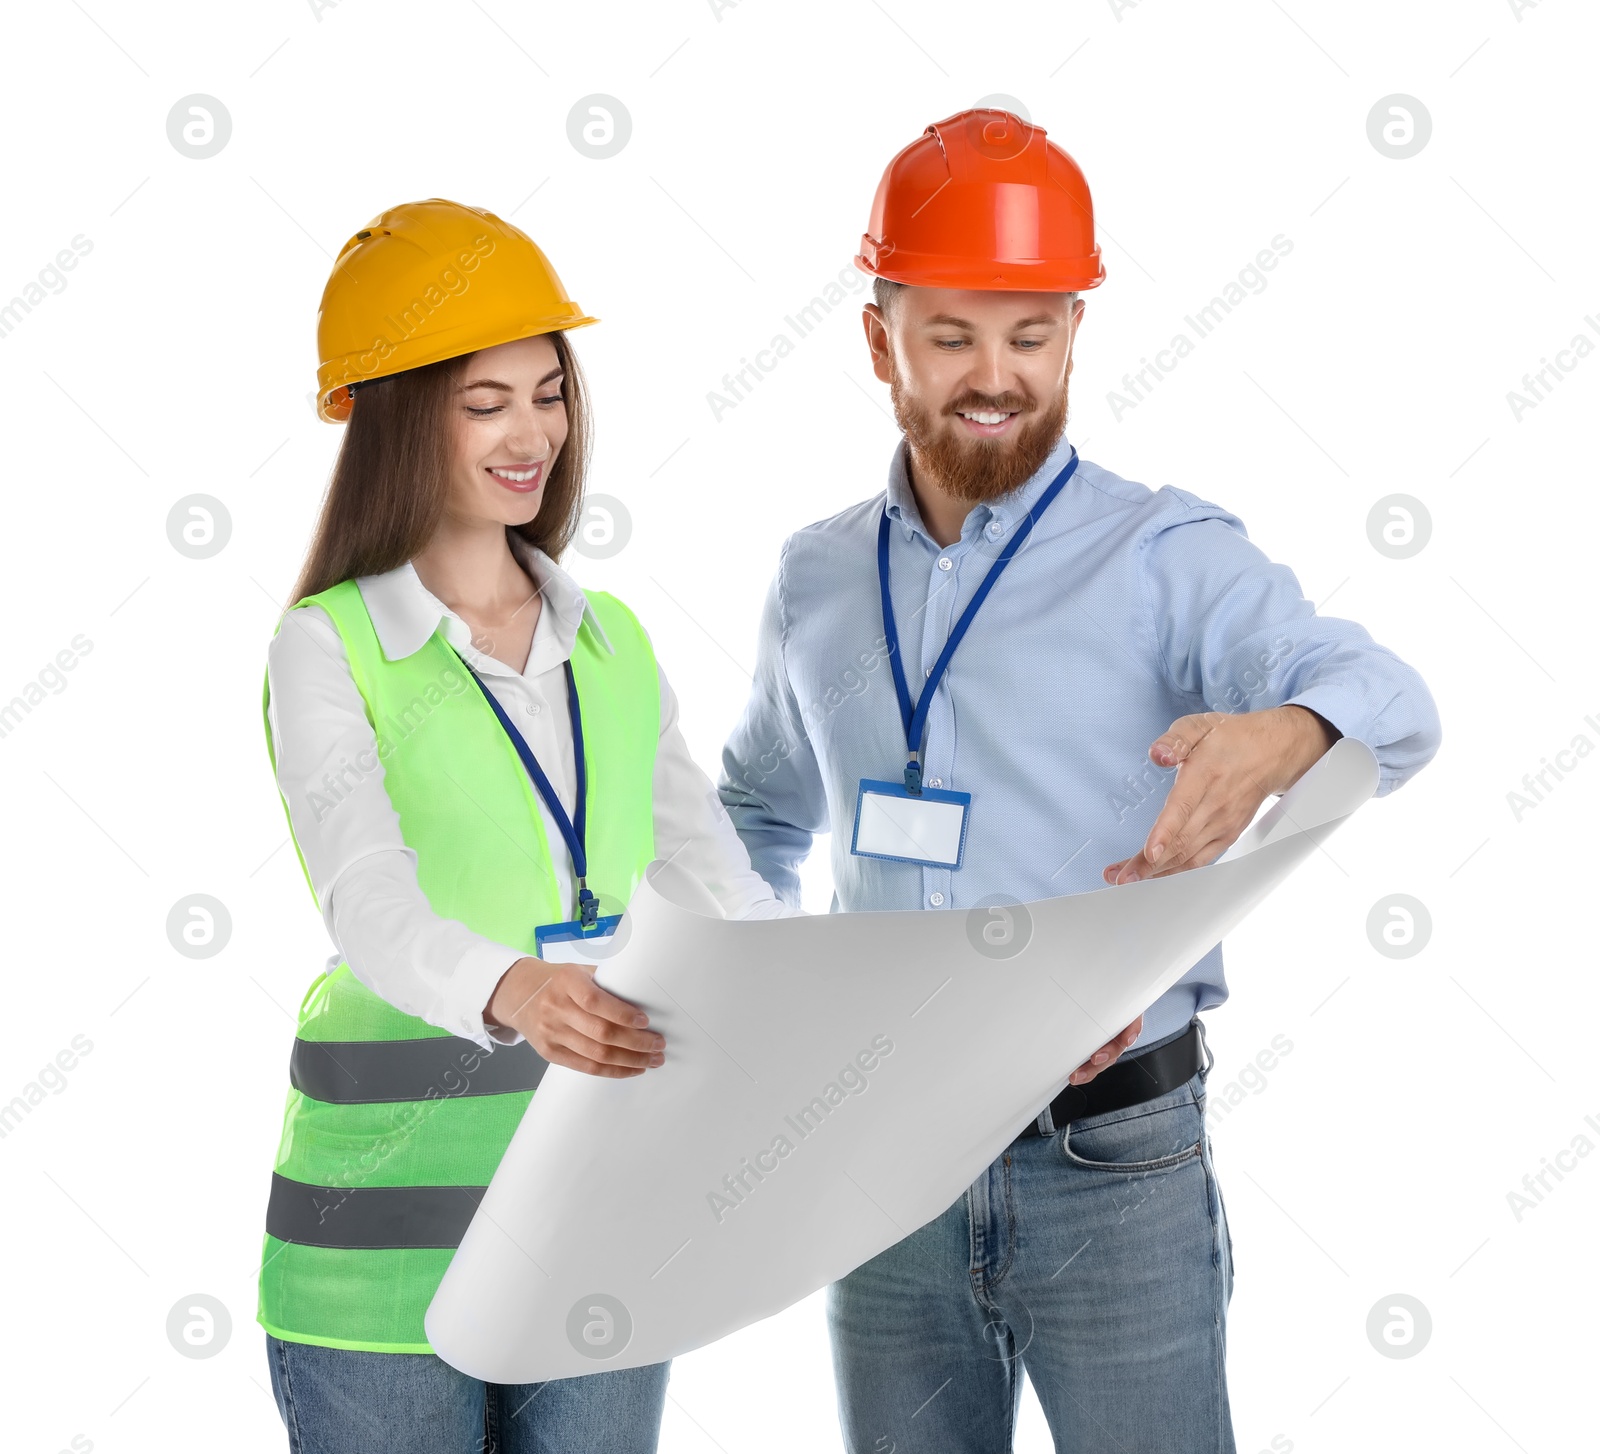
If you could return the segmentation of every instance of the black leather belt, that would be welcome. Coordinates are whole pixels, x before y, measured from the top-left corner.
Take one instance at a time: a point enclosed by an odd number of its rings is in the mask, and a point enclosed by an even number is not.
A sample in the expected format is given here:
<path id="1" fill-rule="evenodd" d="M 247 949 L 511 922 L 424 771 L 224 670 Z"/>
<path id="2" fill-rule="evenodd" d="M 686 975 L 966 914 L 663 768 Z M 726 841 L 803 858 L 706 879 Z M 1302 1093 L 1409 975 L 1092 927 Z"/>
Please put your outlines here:
<path id="1" fill-rule="evenodd" d="M 1182 1087 L 1202 1066 L 1203 1042 L 1199 1019 L 1193 1019 L 1184 1034 L 1153 1049 L 1119 1059 L 1084 1085 L 1069 1085 L 1049 1104 L 1052 1132 L 1040 1131 L 1037 1117 L 1015 1139 L 1039 1135 L 1051 1135 L 1069 1123 L 1142 1103 Z"/>

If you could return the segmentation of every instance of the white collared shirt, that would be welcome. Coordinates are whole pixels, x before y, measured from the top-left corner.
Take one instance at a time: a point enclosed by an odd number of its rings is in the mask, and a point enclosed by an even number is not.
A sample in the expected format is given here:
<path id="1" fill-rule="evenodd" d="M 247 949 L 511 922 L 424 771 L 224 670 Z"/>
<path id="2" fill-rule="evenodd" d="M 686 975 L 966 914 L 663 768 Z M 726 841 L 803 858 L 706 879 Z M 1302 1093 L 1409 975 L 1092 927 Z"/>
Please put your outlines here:
<path id="1" fill-rule="evenodd" d="M 379 762 L 373 773 L 355 773 L 348 764 L 375 761 L 375 735 L 349 668 L 341 638 L 325 612 L 315 605 L 287 611 L 268 651 L 269 713 L 280 790 L 333 943 L 356 977 L 391 1005 L 489 1049 L 524 1038 L 509 1027 L 485 1028 L 482 1014 L 501 976 L 526 951 L 495 942 L 434 911 L 417 881 L 415 851 L 405 845 Z M 580 588 L 550 557 L 508 532 L 516 556 L 541 589 L 541 606 L 526 667 L 520 672 L 473 647 L 469 626 L 425 588 L 411 563 L 357 582 L 384 656 L 395 660 L 419 650 L 438 629 L 473 668 L 522 733 L 570 816 L 575 807 L 576 776 L 563 661 L 569 659 L 580 623 L 586 619 L 606 652 L 613 649 Z M 661 727 L 652 784 L 655 855 L 683 864 L 708 888 L 730 918 L 782 917 L 800 912 L 782 903 L 754 870 L 710 780 L 691 756 L 679 726 L 677 700 L 658 664 Z M 577 917 L 570 859 L 555 821 L 536 793 L 566 919 Z"/>

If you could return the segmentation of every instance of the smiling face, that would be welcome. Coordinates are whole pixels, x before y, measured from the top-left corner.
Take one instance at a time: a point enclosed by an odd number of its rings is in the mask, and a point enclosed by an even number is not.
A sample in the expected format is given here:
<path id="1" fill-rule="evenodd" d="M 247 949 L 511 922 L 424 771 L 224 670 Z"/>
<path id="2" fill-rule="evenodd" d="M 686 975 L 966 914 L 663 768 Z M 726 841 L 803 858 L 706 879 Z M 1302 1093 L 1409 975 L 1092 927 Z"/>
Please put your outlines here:
<path id="1" fill-rule="evenodd" d="M 454 453 L 446 511 L 459 519 L 510 525 L 526 524 L 538 515 L 547 482 L 568 433 L 562 367 L 551 337 L 540 335 L 478 351 L 464 359 L 452 404 Z"/>
<path id="2" fill-rule="evenodd" d="M 1084 301 L 1065 293 L 964 290 L 908 286 L 895 289 L 886 312 L 874 303 L 866 306 L 864 321 L 877 377 L 890 385 L 896 419 L 908 439 L 914 469 L 952 497 L 977 504 L 1016 489 L 1041 467 L 1065 425 L 1072 342 Z"/>

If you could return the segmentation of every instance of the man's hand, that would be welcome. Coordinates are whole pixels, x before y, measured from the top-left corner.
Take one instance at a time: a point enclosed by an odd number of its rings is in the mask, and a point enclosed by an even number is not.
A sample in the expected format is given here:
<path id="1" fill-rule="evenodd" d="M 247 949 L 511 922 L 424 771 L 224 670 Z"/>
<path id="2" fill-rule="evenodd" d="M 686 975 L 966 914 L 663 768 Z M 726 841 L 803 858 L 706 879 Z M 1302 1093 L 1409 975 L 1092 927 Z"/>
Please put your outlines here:
<path id="1" fill-rule="evenodd" d="M 1178 768 L 1173 785 L 1140 853 L 1103 869 L 1105 882 L 1116 884 L 1170 874 L 1210 863 L 1239 838 L 1267 796 L 1285 792 L 1342 734 L 1318 714 L 1296 704 L 1240 714 L 1207 713 L 1180 717 L 1148 750 L 1156 766 Z"/>
<path id="2" fill-rule="evenodd" d="M 594 966 L 569 963 L 549 963 L 532 956 L 517 960 L 500 979 L 485 1011 L 486 1023 L 508 1025 L 520 1032 L 546 1061 L 607 1078 L 628 1078 L 663 1062 L 664 1036 L 647 1030 L 648 1018 L 636 1005 L 611 994 L 594 983 Z"/>
<path id="3" fill-rule="evenodd" d="M 1118 1035 L 1100 1048 L 1069 1077 L 1068 1084 L 1081 1086 L 1091 1080 L 1103 1070 L 1116 1061 L 1138 1036 L 1142 1028 L 1142 1014 Z"/>

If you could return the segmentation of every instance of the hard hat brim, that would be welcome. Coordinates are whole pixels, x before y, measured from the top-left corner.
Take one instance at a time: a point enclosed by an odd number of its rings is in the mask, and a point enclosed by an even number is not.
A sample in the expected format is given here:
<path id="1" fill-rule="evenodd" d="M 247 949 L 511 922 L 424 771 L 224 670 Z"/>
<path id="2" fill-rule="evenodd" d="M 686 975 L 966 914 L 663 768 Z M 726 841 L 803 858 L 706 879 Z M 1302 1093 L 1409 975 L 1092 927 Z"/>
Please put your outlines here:
<path id="1" fill-rule="evenodd" d="M 485 349 L 525 338 L 565 331 L 599 322 L 599 318 L 581 313 L 575 304 L 572 316 L 529 320 L 492 331 L 493 337 L 485 337 L 482 328 L 473 324 L 430 338 L 428 347 L 414 350 L 396 349 L 394 356 L 375 369 L 361 370 L 352 366 L 359 355 L 348 355 L 343 359 L 331 360 L 319 372 L 318 415 L 325 421 L 338 423 L 348 419 L 354 399 L 346 385 L 352 382 L 373 381 L 452 358 L 467 356 Z"/>
<path id="2" fill-rule="evenodd" d="M 874 264 L 864 251 L 853 259 L 855 266 L 869 275 L 912 286 L 1002 291 L 1078 292 L 1098 287 L 1105 277 L 1105 270 L 1098 247 L 1090 257 L 1070 259 L 1004 260 L 978 263 L 954 257 L 893 251 L 891 262 L 878 250 L 879 263 Z"/>

